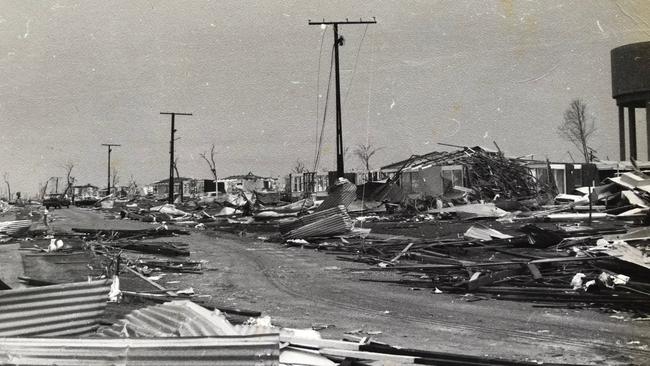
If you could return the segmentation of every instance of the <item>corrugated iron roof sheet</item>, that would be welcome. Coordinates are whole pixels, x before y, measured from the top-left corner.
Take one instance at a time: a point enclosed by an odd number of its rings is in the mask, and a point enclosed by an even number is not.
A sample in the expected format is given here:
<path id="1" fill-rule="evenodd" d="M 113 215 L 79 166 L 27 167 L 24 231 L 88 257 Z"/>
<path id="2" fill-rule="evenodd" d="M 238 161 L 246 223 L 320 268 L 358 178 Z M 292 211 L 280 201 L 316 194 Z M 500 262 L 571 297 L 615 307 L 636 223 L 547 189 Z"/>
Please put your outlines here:
<path id="1" fill-rule="evenodd" d="M 353 222 L 347 214 L 335 214 L 315 222 L 297 228 L 283 235 L 284 240 L 285 239 L 306 238 L 324 236 L 330 236 L 345 233 L 351 230 L 353 226 Z"/>
<path id="2" fill-rule="evenodd" d="M 328 189 L 328 196 L 323 201 L 316 211 L 321 211 L 342 205 L 346 208 L 356 199 L 356 185 L 344 178 L 340 178 L 337 182 Z"/>
<path id="3" fill-rule="evenodd" d="M 96 328 L 98 320 L 105 310 L 111 284 L 111 280 L 82 282 L 30 288 L 0 291 L 0 337 L 25 336 L 64 336 L 84 334 Z"/>
<path id="4" fill-rule="evenodd" d="M 206 365 L 279 365 L 279 334 L 268 334 L 266 335 L 205 337 L 193 338 L 64 338 L 0 338 L 0 364 L 39 365 L 116 365 Z"/>
<path id="5" fill-rule="evenodd" d="M 333 215 L 338 214 L 348 215 L 346 210 L 345 210 L 344 206 L 337 206 L 332 208 L 325 210 L 302 216 L 297 219 L 293 221 L 287 222 L 281 222 L 279 226 L 279 231 L 283 234 L 300 227 L 323 219 L 329 217 Z"/>
<path id="6" fill-rule="evenodd" d="M 101 329 L 98 333 L 101 338 L 79 340 L 79 345 L 66 345 L 66 350 L 73 348 L 61 359 L 56 359 L 57 363 L 100 364 L 104 362 L 120 362 L 124 364 L 153 365 L 277 365 L 279 361 L 279 330 L 270 327 L 234 326 L 217 310 L 210 311 L 190 301 L 183 300 L 169 302 L 133 311 L 110 328 Z M 13 352 L 21 352 L 22 357 L 39 352 L 47 353 L 45 348 L 26 348 L 26 344 L 17 344 L 18 348 Z M 0 364 L 2 360 L 3 347 L 0 343 Z M 57 345 L 44 344 L 45 347 L 56 347 Z M 83 358 L 73 358 L 81 354 Z"/>
<path id="7" fill-rule="evenodd" d="M 0 233 L 4 233 L 11 236 L 19 235 L 28 231 L 32 223 L 32 220 L 14 220 L 12 221 L 0 222 Z"/>
<path id="8" fill-rule="evenodd" d="M 114 337 L 197 337 L 208 336 L 237 335 L 241 334 L 225 318 L 218 310 L 210 311 L 188 300 L 180 300 L 147 307 L 133 311 L 109 328 L 100 329 L 99 334 L 103 336 Z"/>

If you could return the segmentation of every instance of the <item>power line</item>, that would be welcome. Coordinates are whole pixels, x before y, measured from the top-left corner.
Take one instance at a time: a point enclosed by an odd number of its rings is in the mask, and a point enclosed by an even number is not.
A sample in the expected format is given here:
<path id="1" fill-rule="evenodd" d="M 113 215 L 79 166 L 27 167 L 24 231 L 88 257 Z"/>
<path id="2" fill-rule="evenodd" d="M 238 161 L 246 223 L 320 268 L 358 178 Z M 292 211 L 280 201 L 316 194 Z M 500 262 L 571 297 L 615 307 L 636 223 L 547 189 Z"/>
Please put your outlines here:
<path id="1" fill-rule="evenodd" d="M 368 28 L 368 24 L 366 24 L 363 35 L 362 36 L 358 46 L 355 58 L 355 60 L 350 80 L 348 84 L 348 88 L 347 88 L 344 100 L 345 105 L 347 106 L 348 98 L 355 75 L 360 54 L 361 48 L 363 44 L 364 39 L 365 39 Z"/>
<path id="2" fill-rule="evenodd" d="M 324 134 L 325 124 L 327 118 L 327 114 L 329 102 L 329 98 L 331 85 L 333 66 L 333 51 L 332 53 L 330 63 L 330 67 L 328 79 L 328 83 L 326 93 L 326 97 L 323 116 L 320 133 L 318 137 L 317 146 L 317 153 L 314 164 L 314 170 L 315 172 L 319 164 Z"/>
<path id="3" fill-rule="evenodd" d="M 315 136 L 316 140 L 315 141 L 316 145 L 315 158 L 315 162 L 317 162 L 319 152 L 318 151 L 319 136 L 318 133 L 320 118 L 320 75 L 322 55 L 324 39 L 326 31 L 327 26 L 324 26 L 321 38 L 318 62 L 317 73 L 316 98 L 316 123 Z M 330 65 L 331 68 L 331 62 Z"/>

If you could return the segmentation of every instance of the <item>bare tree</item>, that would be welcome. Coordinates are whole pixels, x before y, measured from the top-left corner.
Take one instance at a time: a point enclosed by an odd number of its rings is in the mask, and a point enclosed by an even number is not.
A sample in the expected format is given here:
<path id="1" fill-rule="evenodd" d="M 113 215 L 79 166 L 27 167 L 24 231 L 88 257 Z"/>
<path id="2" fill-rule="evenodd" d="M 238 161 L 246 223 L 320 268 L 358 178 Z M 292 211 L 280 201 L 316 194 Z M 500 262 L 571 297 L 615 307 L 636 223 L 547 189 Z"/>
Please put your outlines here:
<path id="1" fill-rule="evenodd" d="M 370 172 L 370 161 L 373 156 L 379 151 L 384 148 L 380 147 L 376 148 L 371 144 L 369 143 L 367 144 L 360 144 L 355 148 L 354 153 L 364 166 L 366 170 L 366 172 Z"/>
<path id="2" fill-rule="evenodd" d="M 65 189 L 63 193 L 64 195 L 67 194 L 68 190 L 71 190 L 75 180 L 75 178 L 71 176 L 71 173 L 74 167 L 74 163 L 71 161 L 67 161 L 62 167 L 65 171 L 66 175 L 66 180 L 67 184 Z"/>
<path id="3" fill-rule="evenodd" d="M 4 181 L 7 186 L 8 194 L 8 202 L 11 202 L 12 196 L 11 191 L 10 184 L 8 180 L 8 173 L 5 172 L 3 175 L 3 177 Z"/>
<path id="4" fill-rule="evenodd" d="M 176 174 L 176 179 L 179 183 L 179 190 L 180 200 L 182 203 L 183 197 L 183 183 L 180 177 L 178 169 L 178 158 L 176 158 L 173 163 L 173 168 Z M 174 185 L 174 182 L 171 182 L 172 185 Z"/>
<path id="5" fill-rule="evenodd" d="M 216 183 L 217 179 L 216 167 L 215 156 L 215 146 L 216 145 L 212 144 L 209 157 L 208 159 L 207 152 L 199 154 L 206 162 L 207 163 L 215 181 Z"/>
<path id="6" fill-rule="evenodd" d="M 128 192 L 130 195 L 135 196 L 137 193 L 138 185 L 132 173 L 129 179 L 128 188 Z"/>
<path id="7" fill-rule="evenodd" d="M 570 142 L 580 150 L 586 163 L 592 160 L 590 155 L 593 150 L 589 146 L 589 141 L 591 137 L 596 130 L 594 123 L 594 118 L 589 118 L 587 114 L 587 105 L 580 99 L 574 99 L 564 113 L 564 121 L 558 128 L 558 133 L 561 137 Z"/>
<path id="8" fill-rule="evenodd" d="M 301 174 L 309 171 L 308 170 L 305 164 L 302 160 L 298 158 L 296 160 L 292 169 L 292 173 Z"/>
<path id="9" fill-rule="evenodd" d="M 40 193 L 40 197 L 39 197 L 41 200 L 44 199 L 45 195 L 46 194 L 48 185 L 51 178 L 49 179 L 47 179 L 43 185 L 42 183 L 42 186 L 39 192 Z"/>
<path id="10" fill-rule="evenodd" d="M 112 187 L 116 189 L 117 191 L 117 188 L 116 187 L 119 182 L 120 178 L 118 169 L 114 166 L 112 168 L 112 175 L 111 173 L 112 179 Z M 107 193 L 110 194 L 110 192 Z"/>

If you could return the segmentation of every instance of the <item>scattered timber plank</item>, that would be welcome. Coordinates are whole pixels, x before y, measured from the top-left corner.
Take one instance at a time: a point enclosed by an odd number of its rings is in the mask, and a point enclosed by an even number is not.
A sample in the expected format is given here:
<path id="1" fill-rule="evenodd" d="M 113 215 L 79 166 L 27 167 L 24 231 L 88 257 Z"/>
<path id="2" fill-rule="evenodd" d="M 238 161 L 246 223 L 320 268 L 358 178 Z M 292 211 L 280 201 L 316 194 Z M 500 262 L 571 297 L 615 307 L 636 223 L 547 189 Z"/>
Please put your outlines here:
<path id="1" fill-rule="evenodd" d="M 408 252 L 410 248 L 415 244 L 413 243 L 409 243 L 404 249 L 388 262 L 393 263 L 394 263 L 400 258 Z"/>
<path id="2" fill-rule="evenodd" d="M 24 276 L 18 276 L 18 279 L 24 282 L 29 285 L 34 286 L 48 286 L 52 285 L 59 284 L 58 282 L 54 282 L 46 280 L 38 279 L 30 277 Z"/>
<path id="3" fill-rule="evenodd" d="M 416 358 L 417 357 L 386 354 L 381 353 L 346 350 L 331 348 L 324 348 L 319 351 L 321 355 L 326 356 L 343 357 L 386 362 L 398 364 L 416 364 Z"/>
<path id="4" fill-rule="evenodd" d="M 482 356 L 431 351 L 395 347 L 385 344 L 375 342 L 371 342 L 367 344 L 361 344 L 359 347 L 361 351 L 370 352 L 375 352 L 383 354 L 389 354 L 416 357 L 418 363 L 422 364 L 443 365 L 461 365 L 468 366 L 477 365 L 485 366 L 489 365 L 494 366 L 529 366 L 540 365 L 537 362 L 512 360 L 493 358 Z M 544 365 L 559 365 L 552 363 L 544 363 Z"/>
<path id="5" fill-rule="evenodd" d="M 334 349 L 354 351 L 359 351 L 360 344 L 355 342 L 343 341 L 327 339 L 320 339 L 306 338 L 296 337 L 282 333 L 280 336 L 280 342 L 286 342 L 294 346 L 296 346 L 314 349 L 329 348 Z"/>
<path id="6" fill-rule="evenodd" d="M 537 280 L 542 278 L 542 275 L 539 269 L 536 265 L 532 263 L 528 263 L 527 266 L 528 270 L 530 271 L 533 276 L 533 278 Z"/>
<path id="7" fill-rule="evenodd" d="M 166 288 L 144 276 L 138 272 L 127 266 L 122 267 L 125 268 L 132 273 L 138 277 L 144 280 L 156 288 L 163 291 L 168 295 L 171 296 L 176 297 L 176 293 L 172 291 L 167 290 Z"/>
<path id="8" fill-rule="evenodd" d="M 261 311 L 227 307 L 192 298 L 189 300 L 211 311 L 216 310 L 229 314 L 250 317 L 258 317 L 262 315 Z M 179 296 L 170 296 L 163 293 L 168 291 L 166 290 L 160 290 L 161 294 L 155 293 L 147 293 L 127 291 L 122 291 L 123 294 L 130 297 L 146 299 L 156 303 L 165 303 L 171 301 L 179 300 Z"/>
<path id="9" fill-rule="evenodd" d="M 483 286 L 489 285 L 493 283 L 507 278 L 512 276 L 519 275 L 523 272 L 521 268 L 516 269 L 510 269 L 493 272 L 486 274 L 481 276 L 479 271 L 479 275 L 473 277 L 468 281 L 467 286 L 469 291 L 475 290 Z"/>

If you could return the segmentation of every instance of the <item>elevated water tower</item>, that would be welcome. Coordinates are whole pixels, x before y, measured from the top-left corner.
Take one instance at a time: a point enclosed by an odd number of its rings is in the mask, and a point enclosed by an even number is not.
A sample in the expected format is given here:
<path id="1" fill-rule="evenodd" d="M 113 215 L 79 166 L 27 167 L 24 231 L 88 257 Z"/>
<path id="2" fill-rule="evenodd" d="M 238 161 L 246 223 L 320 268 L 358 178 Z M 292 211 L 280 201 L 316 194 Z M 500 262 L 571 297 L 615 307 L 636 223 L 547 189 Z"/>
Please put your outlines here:
<path id="1" fill-rule="evenodd" d="M 611 52 L 612 86 L 612 93 L 618 107 L 620 160 L 626 160 L 625 125 L 625 108 L 628 110 L 629 152 L 630 158 L 637 159 L 636 108 L 646 108 L 646 121 L 648 128 L 646 128 L 646 140 L 648 155 L 647 160 L 650 161 L 650 42 L 640 42 L 614 48 Z"/>

